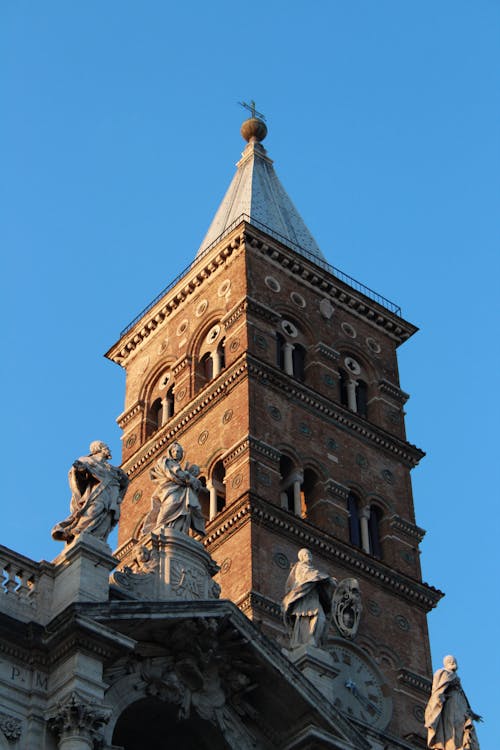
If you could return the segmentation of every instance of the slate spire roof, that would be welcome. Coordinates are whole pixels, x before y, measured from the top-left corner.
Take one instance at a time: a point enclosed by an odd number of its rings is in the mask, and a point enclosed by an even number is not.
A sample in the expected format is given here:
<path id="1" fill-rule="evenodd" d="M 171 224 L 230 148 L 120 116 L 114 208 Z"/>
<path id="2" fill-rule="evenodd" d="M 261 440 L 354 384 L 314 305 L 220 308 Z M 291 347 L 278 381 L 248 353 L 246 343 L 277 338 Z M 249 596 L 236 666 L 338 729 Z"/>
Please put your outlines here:
<path id="1" fill-rule="evenodd" d="M 198 255 L 208 248 L 223 232 L 241 217 L 272 234 L 276 234 L 285 244 L 289 241 L 297 252 L 325 263 L 325 258 L 284 188 L 274 170 L 273 164 L 261 142 L 267 134 L 267 127 L 263 121 L 255 116 L 244 122 L 241 128 L 241 134 L 248 142 L 241 159 L 237 164 L 237 170 L 199 249 Z"/>

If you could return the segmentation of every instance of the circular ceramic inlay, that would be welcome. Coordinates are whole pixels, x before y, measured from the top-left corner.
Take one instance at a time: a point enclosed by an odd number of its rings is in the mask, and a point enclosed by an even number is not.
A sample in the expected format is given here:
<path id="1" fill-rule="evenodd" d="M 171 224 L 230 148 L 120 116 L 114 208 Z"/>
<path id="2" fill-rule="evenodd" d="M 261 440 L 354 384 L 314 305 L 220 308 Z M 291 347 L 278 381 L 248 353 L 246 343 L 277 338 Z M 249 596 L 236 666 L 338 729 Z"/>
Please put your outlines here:
<path id="1" fill-rule="evenodd" d="M 367 345 L 371 351 L 375 353 L 379 353 L 381 351 L 381 347 L 377 340 L 373 338 L 367 336 L 366 341 Z"/>
<path id="2" fill-rule="evenodd" d="M 338 446 L 338 445 L 335 439 L 331 438 L 330 437 L 327 441 L 327 448 L 330 450 L 336 450 Z"/>
<path id="3" fill-rule="evenodd" d="M 140 491 L 135 492 L 132 499 L 132 503 L 135 504 L 141 499 L 142 495 L 142 491 L 138 490 Z"/>
<path id="4" fill-rule="evenodd" d="M 201 445 L 203 445 L 206 441 L 208 439 L 209 433 L 207 430 L 205 430 L 201 432 L 198 437 L 198 443 Z"/>
<path id="5" fill-rule="evenodd" d="M 242 483 L 242 476 L 241 474 L 237 474 L 232 480 L 231 485 L 234 488 L 239 488 Z"/>
<path id="6" fill-rule="evenodd" d="M 289 570 L 290 566 L 289 560 L 286 554 L 282 552 L 276 552 L 273 556 L 273 563 L 278 567 L 285 570 Z"/>
<path id="7" fill-rule="evenodd" d="M 384 480 L 385 481 L 389 484 L 393 484 L 394 482 L 394 476 L 392 472 L 388 469 L 385 469 L 381 471 L 381 475 Z"/>
<path id="8" fill-rule="evenodd" d="M 231 352 L 233 352 L 237 351 L 240 345 L 240 341 L 239 339 L 235 339 L 231 341 L 229 348 Z"/>
<path id="9" fill-rule="evenodd" d="M 180 336 L 186 332 L 189 326 L 189 321 L 186 317 L 178 326 L 176 332 L 177 336 Z"/>
<path id="10" fill-rule="evenodd" d="M 262 471 L 258 472 L 257 477 L 258 482 L 267 487 L 271 485 L 272 481 L 270 475 L 265 472 Z"/>
<path id="11" fill-rule="evenodd" d="M 356 458 L 356 462 L 359 467 L 366 468 L 368 465 L 368 460 L 365 455 L 361 454 L 357 454 Z"/>
<path id="12" fill-rule="evenodd" d="M 177 394 L 177 398 L 180 402 L 181 401 L 185 398 L 187 391 L 188 390 L 184 387 L 185 388 L 181 388 Z"/>
<path id="13" fill-rule="evenodd" d="M 312 432 L 310 426 L 305 423 L 300 423 L 299 426 L 299 430 L 303 435 L 310 436 Z"/>
<path id="14" fill-rule="evenodd" d="M 396 623 L 401 630 L 406 632 L 409 631 L 410 627 L 408 620 L 402 615 L 396 615 L 395 618 Z"/>
<path id="15" fill-rule="evenodd" d="M 279 283 L 275 278 L 271 276 L 267 276 L 266 278 L 265 276 L 265 283 L 268 288 L 272 291 L 276 293 L 280 293 L 281 287 Z"/>
<path id="16" fill-rule="evenodd" d="M 356 338 L 357 333 L 353 326 L 346 322 L 345 322 L 341 324 L 341 328 L 345 335 L 351 338 Z"/>
<path id="17" fill-rule="evenodd" d="M 228 573 L 231 567 L 232 563 L 232 559 L 229 557 L 224 559 L 221 565 L 220 571 L 221 575 L 224 575 Z"/>
<path id="18" fill-rule="evenodd" d="M 263 350 L 267 349 L 267 342 L 265 337 L 261 334 L 254 334 L 254 341 L 258 348 Z"/>
<path id="19" fill-rule="evenodd" d="M 281 413 L 279 409 L 275 406 L 271 404 L 268 408 L 269 413 L 272 418 L 277 421 L 281 420 Z"/>
<path id="20" fill-rule="evenodd" d="M 284 332 L 289 336 L 293 338 L 297 337 L 298 333 L 298 330 L 294 324 L 287 320 L 283 320 L 281 323 L 281 327 Z"/>
<path id="21" fill-rule="evenodd" d="M 296 292 L 291 292 L 290 297 L 293 303 L 300 308 L 305 308 L 306 306 L 306 301 L 303 296 Z"/>
<path id="22" fill-rule="evenodd" d="M 225 296 L 229 293 L 231 286 L 231 281 L 228 279 L 224 280 L 218 289 L 218 296 L 221 297 Z"/>
<path id="23" fill-rule="evenodd" d="M 223 423 L 226 424 L 232 419 L 233 414 L 233 410 L 231 409 L 227 410 L 226 410 L 223 415 L 222 420 Z"/>
<path id="24" fill-rule="evenodd" d="M 375 616 L 379 616 L 381 612 L 381 608 L 378 602 L 377 602 L 373 600 L 368 600 L 367 605 L 367 607 L 371 614 Z"/>
<path id="25" fill-rule="evenodd" d="M 361 372 L 361 368 L 358 362 L 351 357 L 344 357 L 344 363 L 349 372 L 355 375 L 359 375 Z"/>
<path id="26" fill-rule="evenodd" d="M 205 300 L 200 301 L 197 306 L 195 312 L 196 317 L 200 317 L 205 313 L 208 308 L 208 300 L 204 299 Z"/>
<path id="27" fill-rule="evenodd" d="M 126 447 L 129 448 L 133 447 L 134 443 L 135 444 L 137 437 L 135 434 L 132 434 L 126 441 Z"/>
<path id="28" fill-rule="evenodd" d="M 217 339 L 220 333 L 221 328 L 219 324 L 215 324 L 209 331 L 206 337 L 206 342 L 209 344 L 214 343 Z"/>

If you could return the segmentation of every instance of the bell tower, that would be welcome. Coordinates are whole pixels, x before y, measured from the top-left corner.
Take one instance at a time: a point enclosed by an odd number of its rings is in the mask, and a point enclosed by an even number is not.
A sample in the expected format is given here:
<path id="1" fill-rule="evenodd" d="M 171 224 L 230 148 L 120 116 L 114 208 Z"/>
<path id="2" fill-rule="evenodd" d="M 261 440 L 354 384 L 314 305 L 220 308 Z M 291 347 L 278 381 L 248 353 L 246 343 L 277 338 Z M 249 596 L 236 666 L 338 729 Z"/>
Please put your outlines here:
<path id="1" fill-rule="evenodd" d="M 131 545 L 138 540 L 154 494 L 149 469 L 174 440 L 181 443 L 188 460 L 199 465 L 205 488 L 201 498 L 207 522 L 206 548 L 221 568 L 217 576 L 223 597 L 231 600 L 268 636 L 285 645 L 280 605 L 288 572 L 300 549 L 308 547 L 319 567 L 338 579 L 355 578 L 359 583 L 363 610 L 357 634 L 352 640 L 333 633 L 329 649 L 338 667 L 333 673 L 335 705 L 370 731 L 394 738 L 394 747 L 422 747 L 422 722 L 431 669 L 426 615 L 443 594 L 422 582 L 418 548 L 424 532 L 415 522 L 410 473 L 424 453 L 405 439 L 404 406 L 408 396 L 400 387 L 396 351 L 417 329 L 402 317 L 400 308 L 329 264 L 287 194 L 262 143 L 268 133 L 264 120 L 253 115 L 240 129 L 247 143 L 231 184 L 191 265 L 124 330 L 107 356 L 126 370 L 125 410 L 118 420 L 123 432 L 123 467 L 131 481 L 122 509 L 118 555 L 125 560 Z"/>

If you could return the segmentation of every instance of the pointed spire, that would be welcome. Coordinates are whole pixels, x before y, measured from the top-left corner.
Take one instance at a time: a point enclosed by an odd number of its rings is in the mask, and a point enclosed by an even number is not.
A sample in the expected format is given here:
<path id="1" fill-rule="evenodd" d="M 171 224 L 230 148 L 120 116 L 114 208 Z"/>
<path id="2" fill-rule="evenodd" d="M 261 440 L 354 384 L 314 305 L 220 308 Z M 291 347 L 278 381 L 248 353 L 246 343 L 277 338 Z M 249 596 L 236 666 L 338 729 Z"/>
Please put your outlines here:
<path id="1" fill-rule="evenodd" d="M 237 166 L 237 171 L 198 251 L 198 256 L 211 245 L 229 227 L 241 217 L 265 231 L 275 235 L 285 243 L 289 242 L 296 251 L 310 257 L 311 255 L 321 262 L 325 262 L 325 258 L 282 185 L 273 168 L 273 164 L 261 142 L 267 136 L 267 127 L 261 116 L 257 118 L 254 104 L 252 101 L 252 117 L 243 122 L 241 129 L 242 136 L 248 143 Z"/>

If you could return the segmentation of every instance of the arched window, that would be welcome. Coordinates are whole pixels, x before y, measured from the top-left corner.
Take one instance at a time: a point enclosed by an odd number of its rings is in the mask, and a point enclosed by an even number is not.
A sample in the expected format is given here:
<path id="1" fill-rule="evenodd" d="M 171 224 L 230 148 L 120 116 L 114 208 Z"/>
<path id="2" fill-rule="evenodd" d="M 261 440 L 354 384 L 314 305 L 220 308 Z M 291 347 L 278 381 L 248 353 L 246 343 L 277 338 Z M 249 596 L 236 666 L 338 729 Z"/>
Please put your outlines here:
<path id="1" fill-rule="evenodd" d="M 362 371 L 358 362 L 352 357 L 348 355 L 344 359 L 345 369 L 339 367 L 339 391 L 340 403 L 345 407 L 367 419 L 368 401 L 368 387 L 366 382 L 358 377 Z"/>
<path id="2" fill-rule="evenodd" d="M 349 528 L 350 543 L 357 547 L 361 548 L 360 510 L 360 503 L 358 498 L 354 493 L 350 492 L 348 498 Z"/>
<path id="3" fill-rule="evenodd" d="M 280 461 L 280 472 L 281 480 L 280 487 L 281 507 L 299 516 L 304 515 L 304 502 L 303 487 L 304 475 L 301 469 L 297 468 L 288 456 L 282 455 Z"/>
<path id="4" fill-rule="evenodd" d="M 361 416 L 366 419 L 368 412 L 368 392 L 367 385 L 362 379 L 357 381 L 356 393 L 357 413 Z"/>
<path id="5" fill-rule="evenodd" d="M 222 461 L 218 461 L 213 468 L 209 484 L 208 485 L 210 496 L 210 501 L 209 518 L 212 519 L 225 508 L 226 502 L 225 469 Z"/>
<path id="6" fill-rule="evenodd" d="M 371 505 L 368 522 L 368 530 L 369 536 L 370 554 L 379 559 L 382 557 L 381 551 L 380 534 L 380 524 L 382 517 L 382 511 L 377 505 Z"/>
<path id="7" fill-rule="evenodd" d="M 223 330 L 218 322 L 210 328 L 201 345 L 198 354 L 198 363 L 196 369 L 196 390 L 202 388 L 212 380 L 217 377 L 226 366 L 225 339 L 222 335 Z"/>
<path id="8" fill-rule="evenodd" d="M 307 468 L 304 472 L 302 485 L 301 486 L 301 513 L 302 517 L 307 517 L 312 504 L 316 498 L 315 496 L 317 487 L 317 474 L 311 469 Z"/>
<path id="9" fill-rule="evenodd" d="M 296 341 L 299 332 L 296 326 L 289 321 L 282 321 L 282 329 L 286 336 L 280 331 L 276 332 L 276 363 L 279 368 L 287 374 L 292 376 L 300 380 L 304 380 L 305 376 L 305 369 L 306 351 L 305 347 Z"/>
<path id="10" fill-rule="evenodd" d="M 163 411 L 162 402 L 162 398 L 156 398 L 151 405 L 149 411 L 147 423 L 147 435 L 148 437 L 152 434 L 162 426 Z"/>

